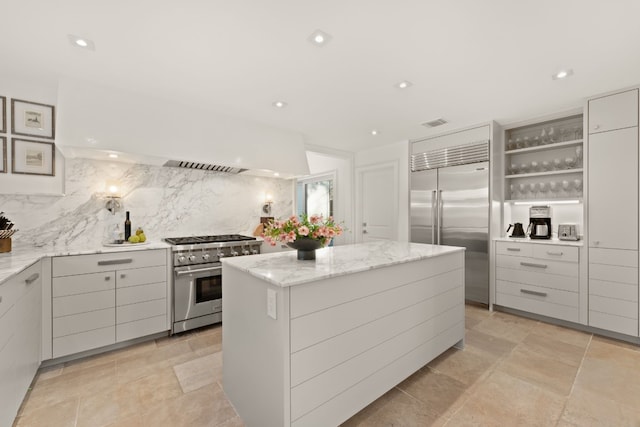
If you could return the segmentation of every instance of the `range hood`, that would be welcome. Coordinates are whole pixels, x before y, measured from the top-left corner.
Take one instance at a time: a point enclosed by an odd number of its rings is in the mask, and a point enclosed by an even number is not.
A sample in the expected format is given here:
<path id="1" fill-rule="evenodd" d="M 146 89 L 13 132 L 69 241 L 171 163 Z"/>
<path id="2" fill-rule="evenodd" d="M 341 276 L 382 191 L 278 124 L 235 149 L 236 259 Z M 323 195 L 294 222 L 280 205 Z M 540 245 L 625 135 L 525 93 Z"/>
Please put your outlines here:
<path id="1" fill-rule="evenodd" d="M 146 156 L 165 159 L 183 159 L 184 166 L 171 162 L 166 166 L 174 166 L 237 173 L 247 170 L 254 171 L 266 171 L 272 175 L 277 171 L 281 177 L 309 175 L 303 135 L 297 132 L 279 129 L 256 122 L 225 115 L 196 106 L 182 104 L 178 101 L 158 98 L 153 96 L 75 79 L 61 79 L 58 86 L 56 144 L 65 156 L 73 157 L 88 148 L 102 154 L 110 151 L 129 154 L 138 158 Z"/>
<path id="2" fill-rule="evenodd" d="M 223 172 L 233 174 L 238 174 L 247 171 L 247 169 L 237 168 L 219 165 L 203 163 L 185 161 L 169 160 L 162 166 L 169 167 L 176 167 L 180 168 L 201 170 L 208 171 Z"/>

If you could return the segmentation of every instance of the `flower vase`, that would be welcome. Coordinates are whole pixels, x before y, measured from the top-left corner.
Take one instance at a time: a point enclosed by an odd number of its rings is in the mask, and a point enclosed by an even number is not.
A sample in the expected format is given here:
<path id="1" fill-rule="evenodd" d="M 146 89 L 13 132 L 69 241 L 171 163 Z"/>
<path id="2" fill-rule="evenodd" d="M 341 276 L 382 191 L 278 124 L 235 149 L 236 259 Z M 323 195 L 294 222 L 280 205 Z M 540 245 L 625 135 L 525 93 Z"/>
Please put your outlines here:
<path id="1" fill-rule="evenodd" d="M 294 241 L 286 244 L 288 246 L 297 250 L 297 260 L 315 260 L 316 258 L 315 253 L 316 249 L 323 247 L 321 241 L 315 239 L 309 238 L 299 238 Z"/>

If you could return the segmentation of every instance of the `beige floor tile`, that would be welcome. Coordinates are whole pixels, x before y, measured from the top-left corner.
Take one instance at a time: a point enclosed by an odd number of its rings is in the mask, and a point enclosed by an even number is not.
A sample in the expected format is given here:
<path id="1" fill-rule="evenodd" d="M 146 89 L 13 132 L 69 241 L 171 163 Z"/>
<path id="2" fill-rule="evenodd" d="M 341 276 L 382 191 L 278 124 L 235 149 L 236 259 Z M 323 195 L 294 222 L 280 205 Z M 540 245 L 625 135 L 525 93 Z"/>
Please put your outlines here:
<path id="1" fill-rule="evenodd" d="M 400 426 L 413 427 L 432 426 L 440 416 L 426 404 L 410 396 L 396 388 L 394 388 L 378 399 L 362 411 L 357 414 L 342 425 L 344 427 L 360 427 L 369 426 L 373 427 Z"/>
<path id="2" fill-rule="evenodd" d="M 16 427 L 36 427 L 45 426 L 68 427 L 75 427 L 79 403 L 79 398 L 75 397 L 61 402 L 34 410 L 27 414 L 22 416 L 17 420 Z"/>
<path id="3" fill-rule="evenodd" d="M 122 358 L 117 360 L 116 364 L 118 381 L 121 383 L 132 381 L 152 374 L 157 371 L 165 367 L 169 367 L 175 364 L 190 360 L 198 356 L 192 350 L 187 341 L 181 341 L 174 344 L 158 347 L 153 351 Z"/>
<path id="4" fill-rule="evenodd" d="M 221 333 L 214 333 L 200 334 L 195 336 L 188 340 L 188 342 L 192 350 L 199 355 L 209 354 L 218 352 L 222 350 L 222 346 Z"/>
<path id="5" fill-rule="evenodd" d="M 564 399 L 556 394 L 541 389 L 524 381 L 501 372 L 494 371 L 488 379 L 474 390 L 473 394 L 460 409 L 450 419 L 446 426 L 519 426 L 554 426 L 559 419 L 564 405 Z"/>
<path id="6" fill-rule="evenodd" d="M 162 369 L 155 373 L 144 377 L 130 383 L 137 391 L 140 402 L 139 412 L 143 412 L 161 402 L 177 398 L 181 396 L 183 392 L 172 368 L 167 367 Z"/>
<path id="7" fill-rule="evenodd" d="M 183 392 L 187 393 L 222 380 L 222 352 L 218 352 L 210 355 L 205 356 L 174 366 L 174 371 L 182 388 Z"/>
<path id="8" fill-rule="evenodd" d="M 505 357 L 514 349 L 517 344 L 513 342 L 488 334 L 473 329 L 465 331 L 465 346 L 463 350 L 478 353 L 488 358 L 489 360 L 494 361 Z"/>
<path id="9" fill-rule="evenodd" d="M 626 345 L 621 345 L 621 343 L 613 340 L 594 339 L 589 346 L 585 357 L 591 359 L 595 359 L 608 362 L 614 364 L 619 367 L 628 369 L 640 373 L 640 352 L 630 348 Z"/>
<path id="10" fill-rule="evenodd" d="M 428 368 L 423 368 L 408 378 L 397 386 L 402 391 L 424 403 L 432 410 L 441 415 L 448 413 L 459 405 L 463 397 L 468 386 L 465 384 L 449 376 L 432 370 Z"/>
<path id="11" fill-rule="evenodd" d="M 598 342 L 606 343 L 630 350 L 637 351 L 635 352 L 640 352 L 640 345 L 638 345 L 610 338 L 594 335 L 593 337 L 593 341 Z"/>
<path id="12" fill-rule="evenodd" d="M 579 347 L 586 348 L 589 344 L 593 335 L 589 333 L 576 330 L 543 322 L 538 322 L 538 324 L 534 327 L 533 332 L 537 335 L 549 338 Z"/>
<path id="13" fill-rule="evenodd" d="M 581 363 L 586 351 L 586 345 L 579 346 L 560 341 L 550 337 L 538 334 L 536 330 L 527 336 L 516 348 L 539 356 L 557 360 L 572 366 L 578 367 Z"/>
<path id="14" fill-rule="evenodd" d="M 640 408 L 640 367 L 633 369 L 629 369 L 614 360 L 603 360 L 586 357 L 581 367 L 576 379 L 575 386 L 585 389 L 605 398 L 612 399 L 621 404 L 635 408 Z"/>
<path id="15" fill-rule="evenodd" d="M 139 413 L 119 420 L 112 423 L 105 427 L 139 427 L 143 425 L 142 417 Z"/>
<path id="16" fill-rule="evenodd" d="M 496 367 L 496 371 L 503 372 L 533 384 L 562 396 L 568 396 L 575 379 L 578 370 L 578 366 L 573 366 L 563 362 L 531 351 L 525 347 L 518 346 L 513 352 Z"/>
<path id="17" fill-rule="evenodd" d="M 518 343 L 522 341 L 530 332 L 537 322 L 510 314 L 498 312 L 494 312 L 492 316 L 475 325 L 473 329 L 499 338 Z"/>
<path id="18" fill-rule="evenodd" d="M 54 378 L 62 374 L 64 366 L 63 364 L 55 365 L 39 369 L 37 375 L 36 379 L 36 383 L 39 381 L 45 381 L 49 379 Z"/>
<path id="19" fill-rule="evenodd" d="M 234 417 L 224 422 L 220 423 L 217 427 L 245 427 L 245 425 L 241 418 L 238 416 L 234 416 Z"/>
<path id="20" fill-rule="evenodd" d="M 607 425 L 619 427 L 635 427 L 640 426 L 640 407 L 634 408 L 628 407 L 599 394 L 596 394 L 582 388 L 576 387 L 569 398 L 562 416 L 562 420 L 570 425 L 583 426 L 605 426 Z"/>
<path id="21" fill-rule="evenodd" d="M 80 400 L 80 406 L 78 412 L 77 422 L 76 427 L 94 427 L 105 426 L 121 419 L 135 415 L 141 406 L 141 402 L 138 391 L 134 385 L 130 384 L 125 384 L 119 386 L 116 390 L 105 393 L 83 396 Z"/>
<path id="22" fill-rule="evenodd" d="M 433 361 L 428 364 L 430 368 L 436 371 L 449 376 L 467 385 L 473 384 L 481 378 L 489 374 L 494 364 L 490 357 L 467 350 L 461 350 L 453 348 L 447 351 Z"/>

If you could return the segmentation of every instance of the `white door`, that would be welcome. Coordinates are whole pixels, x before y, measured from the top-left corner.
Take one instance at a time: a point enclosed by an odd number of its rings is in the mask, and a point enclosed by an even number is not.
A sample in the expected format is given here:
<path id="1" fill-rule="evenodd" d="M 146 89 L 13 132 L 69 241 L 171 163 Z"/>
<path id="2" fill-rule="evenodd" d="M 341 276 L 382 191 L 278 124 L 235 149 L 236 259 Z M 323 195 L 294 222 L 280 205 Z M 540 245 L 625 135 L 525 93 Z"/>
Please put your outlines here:
<path id="1" fill-rule="evenodd" d="M 356 174 L 356 192 L 357 196 L 356 209 L 356 241 L 361 242 L 376 240 L 396 240 L 398 233 L 397 227 L 398 201 L 397 162 L 358 168 Z"/>

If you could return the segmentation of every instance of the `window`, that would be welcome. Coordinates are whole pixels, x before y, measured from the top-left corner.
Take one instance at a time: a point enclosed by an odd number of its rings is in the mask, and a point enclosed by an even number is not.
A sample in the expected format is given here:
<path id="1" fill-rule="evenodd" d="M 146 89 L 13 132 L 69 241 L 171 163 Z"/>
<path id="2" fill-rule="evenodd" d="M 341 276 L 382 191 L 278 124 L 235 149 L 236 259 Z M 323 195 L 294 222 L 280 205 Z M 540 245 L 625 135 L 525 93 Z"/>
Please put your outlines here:
<path id="1" fill-rule="evenodd" d="M 326 218 L 334 215 L 334 200 L 335 174 L 328 174 L 330 175 L 314 176 L 298 180 L 296 187 L 296 198 L 297 202 L 296 211 L 298 215 L 306 214 L 307 215 L 321 215 Z"/>

